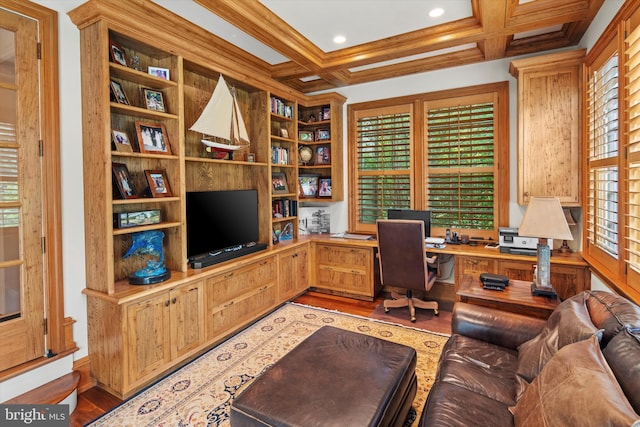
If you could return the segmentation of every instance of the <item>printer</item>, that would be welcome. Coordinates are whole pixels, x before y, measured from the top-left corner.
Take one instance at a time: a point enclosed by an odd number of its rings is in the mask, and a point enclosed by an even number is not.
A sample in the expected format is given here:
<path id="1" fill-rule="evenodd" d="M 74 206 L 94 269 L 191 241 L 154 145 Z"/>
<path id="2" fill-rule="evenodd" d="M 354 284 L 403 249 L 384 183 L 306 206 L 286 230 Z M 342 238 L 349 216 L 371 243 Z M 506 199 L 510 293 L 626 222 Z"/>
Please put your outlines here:
<path id="1" fill-rule="evenodd" d="M 518 228 L 506 227 L 499 227 L 499 242 L 500 252 L 507 253 L 525 255 L 531 255 L 535 256 L 537 253 L 538 238 L 532 237 L 519 236 L 518 232 Z M 548 239 L 548 244 L 552 249 L 553 245 L 552 239 Z"/>

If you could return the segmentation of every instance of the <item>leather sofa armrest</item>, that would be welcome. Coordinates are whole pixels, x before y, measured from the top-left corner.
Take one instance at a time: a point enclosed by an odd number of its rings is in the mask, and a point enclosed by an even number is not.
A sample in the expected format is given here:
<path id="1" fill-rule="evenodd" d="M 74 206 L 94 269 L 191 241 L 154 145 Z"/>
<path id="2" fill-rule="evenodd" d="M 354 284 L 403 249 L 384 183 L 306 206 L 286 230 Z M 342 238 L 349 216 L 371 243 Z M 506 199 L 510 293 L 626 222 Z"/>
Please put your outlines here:
<path id="1" fill-rule="evenodd" d="M 546 320 L 471 304 L 467 303 L 455 302 L 452 317 L 452 333 L 458 334 L 516 350 L 519 345 L 539 334 L 546 324 Z"/>

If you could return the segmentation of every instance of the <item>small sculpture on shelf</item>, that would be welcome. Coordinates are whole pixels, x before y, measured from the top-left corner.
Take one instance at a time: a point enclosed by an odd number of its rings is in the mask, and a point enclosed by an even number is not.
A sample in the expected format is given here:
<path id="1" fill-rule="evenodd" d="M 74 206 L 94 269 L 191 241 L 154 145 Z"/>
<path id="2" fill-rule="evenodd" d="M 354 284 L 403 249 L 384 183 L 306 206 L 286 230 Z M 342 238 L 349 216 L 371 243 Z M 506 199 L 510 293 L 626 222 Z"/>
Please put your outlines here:
<path id="1" fill-rule="evenodd" d="M 129 283 L 136 285 L 147 285 L 161 282 L 169 279 L 172 273 L 167 270 L 164 264 L 163 242 L 164 232 L 156 230 L 151 230 L 132 234 L 132 245 L 123 257 L 125 259 L 133 255 L 141 256 L 146 255 L 150 255 L 157 258 L 148 260 L 146 266 L 136 271 L 129 276 Z"/>

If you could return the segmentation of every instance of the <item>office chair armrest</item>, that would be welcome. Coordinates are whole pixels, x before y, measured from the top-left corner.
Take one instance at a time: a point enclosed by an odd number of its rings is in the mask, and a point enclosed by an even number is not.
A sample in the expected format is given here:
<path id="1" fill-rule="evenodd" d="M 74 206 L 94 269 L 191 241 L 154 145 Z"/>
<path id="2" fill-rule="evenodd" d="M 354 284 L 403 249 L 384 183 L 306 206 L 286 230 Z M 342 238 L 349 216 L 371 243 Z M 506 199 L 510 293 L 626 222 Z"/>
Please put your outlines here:
<path id="1" fill-rule="evenodd" d="M 520 344 L 531 339 L 540 333 L 546 324 L 546 320 L 523 315 L 461 302 L 455 302 L 452 318 L 452 333 L 462 335 L 516 350 Z"/>

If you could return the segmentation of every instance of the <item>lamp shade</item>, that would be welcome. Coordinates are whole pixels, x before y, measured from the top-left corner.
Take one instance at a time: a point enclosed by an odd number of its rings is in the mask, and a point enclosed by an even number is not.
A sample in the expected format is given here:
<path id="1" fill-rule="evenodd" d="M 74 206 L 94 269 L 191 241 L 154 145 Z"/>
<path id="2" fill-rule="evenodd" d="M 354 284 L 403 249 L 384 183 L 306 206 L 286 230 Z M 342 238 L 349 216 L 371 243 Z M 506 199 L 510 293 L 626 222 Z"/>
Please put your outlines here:
<path id="1" fill-rule="evenodd" d="M 528 206 L 521 224 L 518 230 L 518 234 L 523 236 L 552 239 L 569 240 L 573 240 L 573 238 L 560 202 L 557 197 L 531 197 Z"/>

